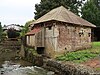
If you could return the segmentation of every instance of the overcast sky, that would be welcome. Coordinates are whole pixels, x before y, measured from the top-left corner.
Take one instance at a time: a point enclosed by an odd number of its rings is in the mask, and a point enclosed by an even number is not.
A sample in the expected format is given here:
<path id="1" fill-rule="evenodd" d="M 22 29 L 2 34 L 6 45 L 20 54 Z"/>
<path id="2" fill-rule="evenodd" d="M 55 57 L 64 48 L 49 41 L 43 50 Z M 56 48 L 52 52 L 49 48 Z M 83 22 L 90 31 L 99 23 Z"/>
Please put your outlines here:
<path id="1" fill-rule="evenodd" d="M 34 19 L 35 4 L 40 2 L 40 0 L 0 0 L 0 23 L 1 21 L 2 25 L 7 24 L 5 25 L 14 24 L 19 24 L 23 25 L 27 22 L 26 21 L 32 20 L 30 19 Z"/>

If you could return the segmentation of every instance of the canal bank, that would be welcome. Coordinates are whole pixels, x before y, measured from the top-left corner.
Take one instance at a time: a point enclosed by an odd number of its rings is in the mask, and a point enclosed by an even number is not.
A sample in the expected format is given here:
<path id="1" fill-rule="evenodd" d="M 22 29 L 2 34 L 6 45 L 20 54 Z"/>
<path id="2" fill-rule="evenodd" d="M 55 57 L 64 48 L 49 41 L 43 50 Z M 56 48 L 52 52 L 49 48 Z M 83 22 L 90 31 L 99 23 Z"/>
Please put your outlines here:
<path id="1" fill-rule="evenodd" d="M 28 61 L 32 63 L 33 63 L 33 65 L 41 67 L 49 71 L 53 71 L 55 74 L 56 75 L 95 75 L 96 74 L 94 70 L 89 67 L 85 66 L 81 64 L 76 64 L 71 62 L 61 61 L 56 61 L 58 60 L 48 58 L 43 55 L 40 55 L 36 54 L 38 55 L 33 55 L 31 51 L 30 50 L 26 50 L 25 54 L 26 52 L 25 57 L 26 61 Z"/>
<path id="2" fill-rule="evenodd" d="M 27 47 L 21 46 L 22 47 L 20 51 L 19 48 L 17 51 L 14 44 L 14 48 L 16 49 L 6 49 L 2 48 L 5 46 L 1 47 L 0 53 L 1 51 L 1 55 L 2 54 L 0 58 L 3 60 L 1 61 L 11 61 L 15 63 L 20 64 L 20 67 L 17 67 L 18 70 L 14 69 L 13 68 L 14 72 L 20 72 L 18 71 L 21 67 L 21 69 L 25 69 L 26 70 L 27 65 L 29 68 L 27 69 L 32 68 L 33 70 L 32 65 L 34 68 L 34 66 L 38 66 L 40 68 L 41 66 L 43 70 L 44 69 L 46 70 L 44 75 L 50 75 L 51 73 L 51 72 L 55 73 L 51 75 L 98 75 L 98 73 L 95 73 L 93 69 L 92 71 L 92 69 L 85 66 L 84 65 L 76 64 L 68 62 L 63 62 L 52 59 L 51 59 L 48 57 L 42 54 L 43 55 L 37 54 L 37 53 L 35 49 Z M 33 74 L 34 75 L 41 75 L 41 72 L 38 73 L 40 74 L 35 74 L 37 73 Z M 13 75 L 12 71 L 11 70 L 11 74 L 6 74 L 9 75 Z M 25 74 L 23 75 L 28 75 L 29 74 Z M 33 71 L 31 72 L 33 73 L 35 72 Z M 9 47 L 11 46 L 12 48 L 11 44 Z M 12 66 L 14 65 L 9 65 Z M 9 45 L 8 43 L 7 45 Z M 27 60 L 27 64 L 26 62 Z M 49 71 L 50 73 L 48 73 Z M 18 75 L 17 73 L 16 75 Z M 22 75 L 24 74 L 20 74 Z"/>

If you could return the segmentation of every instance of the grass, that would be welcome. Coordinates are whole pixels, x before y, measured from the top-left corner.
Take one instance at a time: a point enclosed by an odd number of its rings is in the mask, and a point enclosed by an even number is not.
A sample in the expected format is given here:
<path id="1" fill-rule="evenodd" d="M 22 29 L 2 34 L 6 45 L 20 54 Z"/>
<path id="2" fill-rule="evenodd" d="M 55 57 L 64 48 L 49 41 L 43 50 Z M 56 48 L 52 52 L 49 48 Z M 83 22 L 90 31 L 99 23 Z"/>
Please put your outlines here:
<path id="1" fill-rule="evenodd" d="M 96 67 L 96 71 L 100 71 L 100 70 L 99 66 L 97 69 Z"/>
<path id="2" fill-rule="evenodd" d="M 34 48 L 30 48 L 26 47 L 25 49 L 26 51 L 30 51 L 33 55 L 38 55 L 38 54 Z"/>
<path id="3" fill-rule="evenodd" d="M 55 58 L 58 60 L 63 61 L 71 61 L 77 63 L 81 63 L 86 61 L 90 59 L 92 59 L 100 55 L 100 42 L 93 42 L 92 44 L 92 48 L 84 50 L 82 50 L 74 52 L 67 53 L 63 55 L 61 55 Z"/>

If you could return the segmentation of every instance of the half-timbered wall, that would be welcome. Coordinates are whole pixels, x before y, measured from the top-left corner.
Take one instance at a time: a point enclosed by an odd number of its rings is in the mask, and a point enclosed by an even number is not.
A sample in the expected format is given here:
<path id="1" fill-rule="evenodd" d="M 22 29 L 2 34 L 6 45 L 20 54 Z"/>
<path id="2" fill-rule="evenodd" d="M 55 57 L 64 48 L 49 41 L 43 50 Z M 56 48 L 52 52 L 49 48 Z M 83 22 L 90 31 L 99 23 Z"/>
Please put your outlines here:
<path id="1" fill-rule="evenodd" d="M 27 36 L 27 44 L 30 46 L 32 46 L 36 48 L 39 47 L 44 47 L 45 51 L 45 52 L 48 56 L 52 56 L 60 53 L 64 53 L 69 51 L 73 51 L 83 49 L 92 47 L 91 46 L 91 29 L 90 27 L 86 27 L 72 24 L 70 24 L 59 22 L 55 21 L 57 22 L 47 22 L 40 26 L 43 26 L 41 27 L 41 31 L 35 34 L 36 35 L 31 35 Z"/>
<path id="2" fill-rule="evenodd" d="M 35 35 L 35 39 L 36 47 L 44 47 L 44 28 L 41 28 L 41 31 L 36 34 Z"/>
<path id="3" fill-rule="evenodd" d="M 35 46 L 35 35 L 30 35 L 26 36 L 27 41 L 26 42 L 27 45 L 33 47 Z"/>

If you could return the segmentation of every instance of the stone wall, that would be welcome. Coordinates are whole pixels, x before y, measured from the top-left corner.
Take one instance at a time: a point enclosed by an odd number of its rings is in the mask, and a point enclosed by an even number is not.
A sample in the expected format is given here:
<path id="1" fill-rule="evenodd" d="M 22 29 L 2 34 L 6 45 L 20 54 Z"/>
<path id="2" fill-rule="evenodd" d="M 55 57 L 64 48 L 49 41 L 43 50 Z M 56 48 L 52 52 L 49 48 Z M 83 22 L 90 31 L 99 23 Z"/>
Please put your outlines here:
<path id="1" fill-rule="evenodd" d="M 32 51 L 28 50 L 31 49 L 32 48 L 30 48 L 29 47 L 27 51 L 25 48 L 25 56 L 24 54 L 25 57 L 23 59 L 33 64 L 33 65 L 42 66 L 43 64 L 43 57 L 42 56 L 37 54 L 33 54 Z"/>
<path id="2" fill-rule="evenodd" d="M 83 49 L 90 48 L 91 46 L 91 28 L 87 27 L 86 27 L 75 25 L 63 23 L 58 22 L 57 24 L 59 32 L 58 43 L 58 48 L 59 52 L 63 50 L 68 51 L 73 51 Z"/>
<path id="3" fill-rule="evenodd" d="M 6 60 L 10 61 L 8 60 L 13 60 L 17 58 L 19 55 L 18 54 L 20 51 L 21 46 L 19 45 L 21 45 L 21 41 L 20 40 L 18 41 L 10 41 L 6 40 L 0 43 L 0 61 L 6 61 L 4 60 L 8 61 Z"/>
<path id="4" fill-rule="evenodd" d="M 43 67 L 44 68 L 51 71 L 55 72 L 56 75 L 98 75 L 98 73 L 95 73 L 93 69 L 90 68 L 83 65 L 76 64 L 68 62 L 61 62 L 53 60 L 49 60 L 45 61 L 45 63 Z"/>

